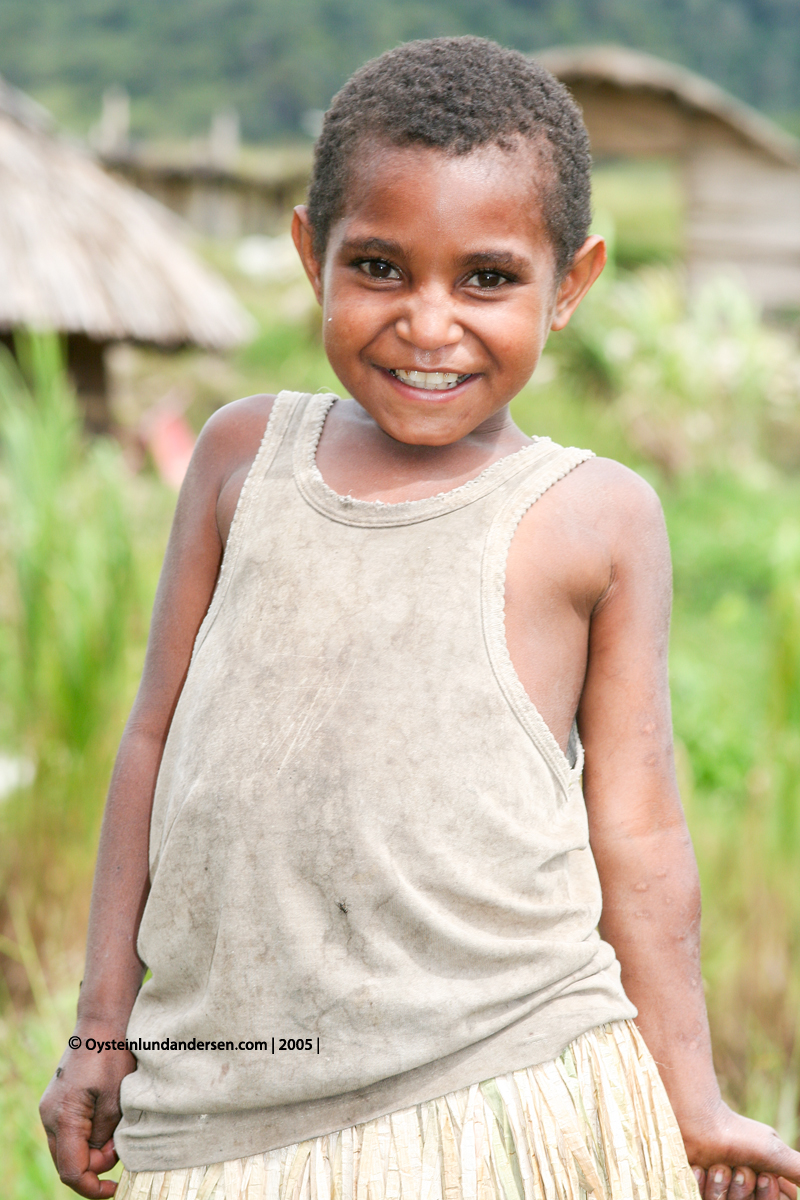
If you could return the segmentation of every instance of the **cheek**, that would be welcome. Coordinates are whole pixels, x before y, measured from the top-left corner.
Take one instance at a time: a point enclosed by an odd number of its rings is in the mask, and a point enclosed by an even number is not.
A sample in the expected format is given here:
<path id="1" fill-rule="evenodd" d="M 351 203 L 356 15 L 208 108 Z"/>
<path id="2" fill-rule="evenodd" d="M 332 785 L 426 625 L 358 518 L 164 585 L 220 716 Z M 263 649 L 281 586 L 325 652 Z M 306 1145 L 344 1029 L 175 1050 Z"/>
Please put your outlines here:
<path id="1" fill-rule="evenodd" d="M 350 373 L 357 363 L 361 353 L 370 340 L 369 332 L 365 327 L 357 306 L 335 302 L 323 305 L 322 334 L 323 344 L 327 357 L 337 373 Z"/>
<path id="2" fill-rule="evenodd" d="M 513 370 L 532 371 L 543 347 L 547 334 L 543 311 L 527 308 L 514 311 L 499 312 L 484 324 L 484 339 L 488 343 L 497 359 Z"/>
<path id="3" fill-rule="evenodd" d="M 330 354 L 355 353 L 367 346 L 385 326 L 387 319 L 386 306 L 373 296 L 361 294 L 358 290 L 339 287 L 327 292 L 323 305 L 323 333 L 326 349 Z"/>

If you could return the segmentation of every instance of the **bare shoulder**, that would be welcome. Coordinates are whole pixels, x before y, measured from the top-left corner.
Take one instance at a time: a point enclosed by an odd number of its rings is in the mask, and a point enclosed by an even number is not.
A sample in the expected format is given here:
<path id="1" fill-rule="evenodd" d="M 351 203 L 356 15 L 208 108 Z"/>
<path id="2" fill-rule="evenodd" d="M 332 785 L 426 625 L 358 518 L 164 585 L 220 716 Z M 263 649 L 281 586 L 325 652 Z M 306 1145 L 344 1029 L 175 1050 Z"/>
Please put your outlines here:
<path id="1" fill-rule="evenodd" d="M 243 484 L 254 461 L 263 438 L 275 399 L 275 395 L 257 394 L 229 403 L 215 412 L 205 425 L 198 440 L 188 475 L 193 477 L 197 485 L 214 505 L 216 524 L 221 544 L 225 546 L 236 507 Z"/>
<path id="2" fill-rule="evenodd" d="M 612 459 L 596 457 L 587 460 L 571 472 L 553 489 L 553 500 L 567 512 L 579 527 L 589 529 L 607 545 L 614 559 L 627 557 L 645 544 L 666 545 L 666 530 L 661 502 L 655 490 L 640 474 Z"/>
<path id="3" fill-rule="evenodd" d="M 155 601 L 143 681 L 137 701 L 138 714 L 155 708 L 163 716 L 163 698 L 167 696 L 169 713 L 183 681 L 198 628 L 208 609 L 231 519 L 225 525 L 220 518 L 229 507 L 231 518 L 243 479 L 258 450 L 272 406 L 272 396 L 251 396 L 224 406 L 211 417 L 200 434 L 180 492 Z"/>
<path id="4" fill-rule="evenodd" d="M 648 613 L 662 627 L 671 603 L 672 585 L 671 555 L 662 505 L 654 488 L 639 474 L 616 461 L 604 458 L 594 458 L 587 461 L 571 473 L 577 509 L 585 516 L 584 528 L 591 528 L 608 567 L 607 584 L 598 597 L 593 614 L 605 624 L 612 620 L 615 612 L 629 631 L 639 627 L 634 610 Z"/>
<path id="5" fill-rule="evenodd" d="M 223 546 L 225 542 L 241 488 L 261 444 L 275 397 L 263 394 L 246 397 L 223 406 L 210 417 L 201 431 L 184 481 L 178 506 L 178 513 L 200 509 L 212 515 Z"/>
<path id="6" fill-rule="evenodd" d="M 523 517 L 514 536 L 507 561 L 507 592 L 542 598 L 545 589 L 585 615 L 596 614 L 631 581 L 644 582 L 661 593 L 670 589 L 670 566 L 668 542 L 660 502 L 653 488 L 638 474 L 614 460 L 593 457 L 580 464 L 551 486 Z"/>
<path id="7" fill-rule="evenodd" d="M 612 520 L 618 515 L 627 519 L 633 514 L 640 513 L 644 520 L 660 517 L 662 513 L 660 501 L 655 489 L 638 473 L 615 460 L 602 457 L 591 457 L 564 478 L 564 483 L 569 482 L 575 492 L 585 503 L 594 505 Z"/>
<path id="8" fill-rule="evenodd" d="M 275 395 L 257 394 L 234 401 L 223 406 L 214 413 L 205 424 L 198 440 L 196 453 L 205 463 L 219 468 L 223 480 L 245 462 L 254 459 L 262 439 L 275 399 Z"/>

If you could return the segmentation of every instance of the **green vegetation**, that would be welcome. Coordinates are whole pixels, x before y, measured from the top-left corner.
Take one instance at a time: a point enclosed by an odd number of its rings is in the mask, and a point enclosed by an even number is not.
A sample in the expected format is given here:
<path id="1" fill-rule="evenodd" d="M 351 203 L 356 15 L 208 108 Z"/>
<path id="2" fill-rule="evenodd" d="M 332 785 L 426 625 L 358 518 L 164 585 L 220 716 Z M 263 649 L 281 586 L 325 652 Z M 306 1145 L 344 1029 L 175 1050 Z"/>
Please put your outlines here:
<path id="1" fill-rule="evenodd" d="M 110 767 L 140 667 L 144 631 L 172 500 L 154 480 L 133 481 L 115 444 L 84 441 L 75 402 L 65 382 L 58 341 L 40 336 L 18 344 L 21 372 L 7 354 L 0 361 L 0 835 L 0 1158 L 4 1165 L 3 1195 L 24 1200 L 68 1194 L 53 1174 L 45 1142 L 36 1126 L 36 1100 L 60 1055 L 72 1023 L 97 829 Z"/>
<path id="2" fill-rule="evenodd" d="M 18 342 L 19 370 L 7 353 L 0 361 L 0 442 L 3 468 L 0 519 L 3 619 L 0 637 L 0 748 L 9 762 L 27 764 L 21 774 L 36 776 L 3 803 L 3 818 L 8 830 L 0 860 L 3 881 L 34 914 L 42 906 L 49 924 L 54 903 L 64 901 L 74 882 L 64 863 L 53 873 L 53 847 L 58 844 L 67 856 L 86 856 L 97 823 L 98 801 L 119 731 L 132 633 L 143 628 L 148 598 L 137 580 L 131 525 L 133 498 L 125 487 L 119 448 L 102 440 L 85 446 L 73 397 L 66 385 L 57 340 L 38 336 Z M 37 937 L 45 922 L 36 915 L 33 923 Z"/>
<path id="3" fill-rule="evenodd" d="M 634 269 L 647 264 L 676 262 L 682 251 L 683 199 L 678 163 L 657 159 L 630 160 L 601 163 L 593 171 L 593 203 L 598 231 L 613 236 L 615 261 L 621 268 Z"/>
<path id="4" fill-rule="evenodd" d="M 4 0 L 0 10 L 0 72 L 53 109 L 59 119 L 82 133 L 97 118 L 102 91 L 120 83 L 132 94 L 135 132 L 149 136 L 203 133 L 214 110 L 234 104 L 241 113 L 246 136 L 251 139 L 300 134 L 305 111 L 324 108 L 349 74 L 368 58 L 406 39 L 436 35 L 479 34 L 531 52 L 561 43 L 614 42 L 654 53 L 694 68 L 760 108 L 794 121 L 800 80 L 800 26 L 792 0 L 690 0 L 620 0 L 602 5 L 593 0 L 497 0 L 491 5 L 465 0 L 300 0 L 288 6 L 276 0 L 180 0 L 166 5 L 156 0 L 39 0 Z"/>

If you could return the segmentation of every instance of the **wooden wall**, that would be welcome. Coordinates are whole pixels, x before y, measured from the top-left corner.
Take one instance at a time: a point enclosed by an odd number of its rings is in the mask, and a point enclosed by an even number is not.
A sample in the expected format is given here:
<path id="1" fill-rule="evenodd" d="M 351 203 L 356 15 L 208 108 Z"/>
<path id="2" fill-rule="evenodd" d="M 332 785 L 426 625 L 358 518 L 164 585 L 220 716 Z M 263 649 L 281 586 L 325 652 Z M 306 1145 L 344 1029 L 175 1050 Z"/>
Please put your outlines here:
<path id="1" fill-rule="evenodd" d="M 800 168 L 783 164 L 718 118 L 682 104 L 674 95 L 635 87 L 624 88 L 610 82 L 582 81 L 565 80 L 583 110 L 595 158 L 639 156 L 673 157 L 682 164 L 685 193 L 685 248 L 690 280 L 695 286 L 710 276 L 728 271 L 743 279 L 754 298 L 767 308 L 800 307 Z"/>
<path id="2" fill-rule="evenodd" d="M 686 219 L 687 263 L 691 280 L 696 284 L 725 267 L 740 276 L 756 300 L 768 308 L 800 307 L 800 171 L 779 164 L 714 129 L 701 129 L 684 159 L 687 198 Z"/>
<path id="3" fill-rule="evenodd" d="M 106 162 L 112 170 L 174 211 L 200 233 L 213 238 L 234 239 L 252 235 L 273 235 L 284 231 L 291 209 L 305 198 L 309 169 L 297 169 L 267 179 L 210 168 L 173 167 L 115 158 Z"/>

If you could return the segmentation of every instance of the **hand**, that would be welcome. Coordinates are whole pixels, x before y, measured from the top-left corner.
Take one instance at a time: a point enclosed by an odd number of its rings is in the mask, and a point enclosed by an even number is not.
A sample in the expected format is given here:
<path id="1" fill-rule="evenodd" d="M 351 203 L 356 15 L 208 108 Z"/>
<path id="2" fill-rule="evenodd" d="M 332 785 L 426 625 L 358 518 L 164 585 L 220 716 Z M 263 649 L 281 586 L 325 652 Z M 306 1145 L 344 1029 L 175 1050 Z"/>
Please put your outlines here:
<path id="1" fill-rule="evenodd" d="M 113 1133 L 120 1119 L 119 1095 L 121 1080 L 136 1068 L 136 1060 L 128 1050 L 90 1051 L 83 1047 L 66 1051 L 40 1102 L 39 1111 L 47 1136 L 50 1151 L 62 1182 L 87 1200 L 105 1200 L 114 1194 L 116 1183 L 111 1180 L 100 1180 L 99 1175 L 110 1170 L 118 1160 L 113 1144 Z M 119 1031 L 99 1033 L 94 1027 L 87 1035 L 101 1040 L 124 1040 Z"/>
<path id="2" fill-rule="evenodd" d="M 702 1200 L 750 1200 L 751 1196 L 757 1200 L 782 1200 L 786 1197 L 795 1198 L 797 1193 L 796 1186 L 782 1177 L 777 1177 L 773 1174 L 762 1173 L 758 1175 L 748 1167 L 737 1167 L 733 1170 L 719 1163 L 705 1171 L 699 1167 L 693 1167 Z"/>
<path id="3" fill-rule="evenodd" d="M 786 1146 L 771 1127 L 736 1114 L 720 1101 L 711 1116 L 695 1128 L 687 1129 L 681 1122 L 681 1131 L 703 1200 L 781 1200 L 785 1197 L 796 1200 L 797 1190 L 796 1184 L 800 1182 L 800 1154 Z"/>

